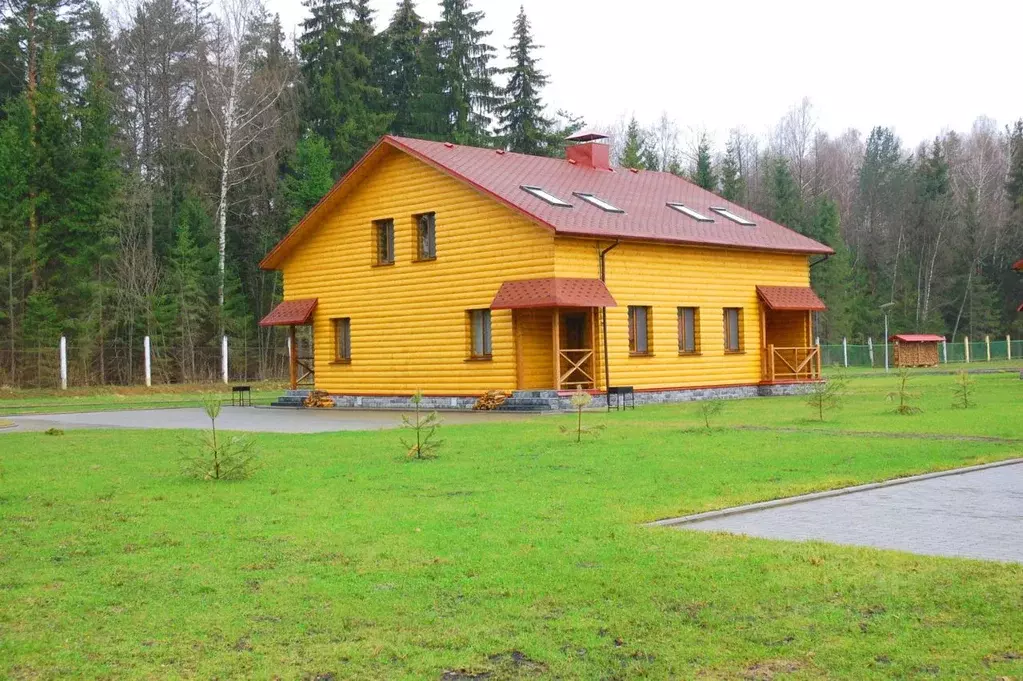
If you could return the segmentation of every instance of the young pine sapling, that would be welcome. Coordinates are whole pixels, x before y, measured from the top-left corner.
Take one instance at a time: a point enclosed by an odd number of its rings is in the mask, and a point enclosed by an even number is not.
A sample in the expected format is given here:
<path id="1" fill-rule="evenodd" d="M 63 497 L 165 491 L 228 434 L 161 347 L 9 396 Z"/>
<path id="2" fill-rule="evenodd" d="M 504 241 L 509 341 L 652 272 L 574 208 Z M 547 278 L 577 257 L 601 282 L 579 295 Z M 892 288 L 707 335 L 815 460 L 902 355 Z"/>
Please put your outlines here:
<path id="1" fill-rule="evenodd" d="M 971 376 L 967 370 L 963 369 L 956 373 L 954 388 L 953 387 L 954 399 L 953 406 L 957 408 L 968 409 L 973 405 L 974 382 Z"/>
<path id="2" fill-rule="evenodd" d="M 216 431 L 216 422 L 221 410 L 221 400 L 217 394 L 206 394 L 202 399 L 204 411 L 211 421 L 211 428 L 201 436 L 198 455 L 185 459 L 185 471 L 189 476 L 203 480 L 238 480 L 248 478 L 258 467 L 252 444 L 249 440 L 235 436 L 226 437 Z"/>
<path id="3" fill-rule="evenodd" d="M 845 378 L 841 373 L 831 374 L 826 380 L 820 380 L 810 384 L 810 391 L 806 396 L 806 403 L 814 412 L 820 421 L 824 421 L 826 412 L 840 408 L 846 385 Z"/>
<path id="4" fill-rule="evenodd" d="M 721 400 L 715 400 L 701 400 L 699 403 L 699 410 L 706 426 L 707 430 L 711 430 L 711 419 L 719 415 L 724 410 L 724 402 Z"/>
<path id="5" fill-rule="evenodd" d="M 907 367 L 900 367 L 897 379 L 897 389 L 887 395 L 887 401 L 898 401 L 898 405 L 895 409 L 895 413 L 902 415 L 913 415 L 921 412 L 920 408 L 912 405 L 911 401 L 919 397 L 918 393 L 911 392 L 909 389 L 909 380 L 911 376 L 911 370 Z"/>
<path id="6" fill-rule="evenodd" d="M 410 398 L 415 408 L 414 415 L 402 414 L 402 428 L 410 432 L 415 437 L 402 437 L 401 442 L 406 451 L 407 457 L 421 460 L 436 457 L 436 452 L 443 443 L 441 440 L 435 439 L 442 422 L 436 411 L 431 412 L 424 416 L 421 407 L 423 396 L 421 391 L 418 391 Z"/>
<path id="7" fill-rule="evenodd" d="M 581 439 L 584 434 L 591 434 L 595 435 L 604 429 L 604 425 L 589 426 L 584 428 L 582 424 L 582 420 L 583 410 L 592 402 L 592 398 L 590 394 L 582 390 L 578 390 L 570 397 L 570 402 L 577 412 L 577 424 L 574 430 L 577 443 L 581 442 Z M 573 429 L 560 426 L 563 433 L 572 433 Z"/>

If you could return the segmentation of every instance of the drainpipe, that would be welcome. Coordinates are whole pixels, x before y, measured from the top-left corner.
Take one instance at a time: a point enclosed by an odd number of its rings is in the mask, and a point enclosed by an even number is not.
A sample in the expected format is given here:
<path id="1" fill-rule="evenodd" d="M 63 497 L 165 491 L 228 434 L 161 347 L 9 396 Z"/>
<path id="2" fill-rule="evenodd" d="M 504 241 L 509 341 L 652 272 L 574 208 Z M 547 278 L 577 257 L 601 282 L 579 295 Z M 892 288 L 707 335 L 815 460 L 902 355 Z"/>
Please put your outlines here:
<path id="1" fill-rule="evenodd" d="M 810 268 L 811 269 L 817 265 L 821 264 L 827 261 L 831 256 L 831 254 L 827 254 L 822 257 L 823 258 L 815 262 L 811 262 L 809 266 Z"/>
<path id="2" fill-rule="evenodd" d="M 606 307 L 601 308 L 604 365 L 605 373 L 605 400 L 608 413 L 610 409 L 609 389 L 610 385 L 609 346 L 608 344 L 607 325 Z M 605 249 L 601 250 L 599 254 L 599 275 L 602 282 L 606 283 L 606 255 L 620 244 L 620 240 L 616 240 L 614 244 Z"/>

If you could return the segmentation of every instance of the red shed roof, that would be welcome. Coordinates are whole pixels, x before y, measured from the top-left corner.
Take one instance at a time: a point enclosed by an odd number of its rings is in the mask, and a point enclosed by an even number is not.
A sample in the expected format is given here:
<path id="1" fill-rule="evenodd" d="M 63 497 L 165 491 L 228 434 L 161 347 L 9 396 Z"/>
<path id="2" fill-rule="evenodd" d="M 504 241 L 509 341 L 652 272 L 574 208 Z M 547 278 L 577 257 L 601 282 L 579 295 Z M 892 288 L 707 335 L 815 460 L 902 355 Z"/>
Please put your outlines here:
<path id="1" fill-rule="evenodd" d="M 317 304 L 317 299 L 306 299 L 302 300 L 285 301 L 276 306 L 273 310 L 260 321 L 260 326 L 277 326 L 304 325 L 310 323 L 311 318 Z"/>
<path id="2" fill-rule="evenodd" d="M 1023 271 L 1023 259 L 1022 259 L 1013 264 L 1013 269 L 1020 271 Z"/>
<path id="3" fill-rule="evenodd" d="M 781 311 L 787 310 L 794 311 L 820 311 L 827 310 L 826 306 L 811 288 L 807 287 L 763 286 L 758 285 L 756 289 L 758 294 L 769 309 Z"/>
<path id="4" fill-rule="evenodd" d="M 624 169 L 602 170 L 571 163 L 567 159 L 543 157 L 385 135 L 264 259 L 260 266 L 275 269 L 305 232 L 321 222 L 317 217 L 341 203 L 349 190 L 370 172 L 380 159 L 396 150 L 412 156 L 505 205 L 537 223 L 559 234 L 609 239 L 633 239 L 705 246 L 811 254 L 832 254 L 832 249 L 670 173 Z M 539 187 L 571 206 L 553 205 L 523 190 L 523 186 Z M 611 213 L 578 197 L 576 193 L 587 193 L 621 210 Z M 710 219 L 704 222 L 668 206 L 677 203 Z M 724 209 L 754 225 L 741 225 L 713 209 Z"/>
<path id="5" fill-rule="evenodd" d="M 945 340 L 943 336 L 932 334 L 896 334 L 891 336 L 890 341 L 895 341 L 911 343 L 912 342 L 941 342 Z"/>
<path id="6" fill-rule="evenodd" d="M 510 309 L 572 307 L 616 307 L 617 303 L 603 282 L 598 279 L 570 278 L 544 278 L 503 282 L 491 305 L 491 309 Z"/>

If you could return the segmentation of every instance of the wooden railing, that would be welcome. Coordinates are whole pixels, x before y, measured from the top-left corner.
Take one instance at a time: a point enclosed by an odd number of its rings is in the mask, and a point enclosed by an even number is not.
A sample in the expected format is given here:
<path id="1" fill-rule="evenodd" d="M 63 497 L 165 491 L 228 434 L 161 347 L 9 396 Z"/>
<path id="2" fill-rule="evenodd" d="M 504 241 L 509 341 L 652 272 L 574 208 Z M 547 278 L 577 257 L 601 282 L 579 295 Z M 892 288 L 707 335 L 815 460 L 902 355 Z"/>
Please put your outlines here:
<path id="1" fill-rule="evenodd" d="M 559 366 L 555 368 L 558 376 L 558 389 L 566 388 L 579 389 L 592 389 L 596 386 L 592 372 L 592 359 L 595 352 L 591 349 L 561 349 L 559 353 Z M 563 370 L 566 364 L 568 368 Z"/>
<path id="2" fill-rule="evenodd" d="M 764 351 L 763 364 L 763 379 L 770 382 L 783 381 L 818 380 L 821 376 L 821 355 L 819 346 L 809 347 L 779 347 L 769 344 Z"/>
<path id="3" fill-rule="evenodd" d="M 296 384 L 313 386 L 315 382 L 314 378 L 315 374 L 314 365 L 314 359 L 310 357 L 308 358 L 298 358 L 296 362 L 298 373 Z"/>

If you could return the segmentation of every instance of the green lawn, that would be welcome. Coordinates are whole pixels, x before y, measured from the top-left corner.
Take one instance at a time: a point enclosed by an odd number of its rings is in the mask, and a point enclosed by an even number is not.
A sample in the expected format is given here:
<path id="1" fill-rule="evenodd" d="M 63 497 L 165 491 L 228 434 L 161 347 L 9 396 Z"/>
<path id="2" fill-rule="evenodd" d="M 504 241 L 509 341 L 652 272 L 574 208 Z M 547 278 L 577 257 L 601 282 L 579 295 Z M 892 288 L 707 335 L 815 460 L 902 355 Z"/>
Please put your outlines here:
<path id="1" fill-rule="evenodd" d="M 5 416 L 36 413 L 56 413 L 113 410 L 186 407 L 201 405 L 203 394 L 218 393 L 229 404 L 231 399 L 231 387 L 221 383 L 188 385 L 165 385 L 149 388 L 142 386 L 120 387 L 101 387 L 97 386 L 76 388 L 67 391 L 45 390 L 0 389 L 0 414 Z M 250 383 L 252 403 L 267 405 L 284 392 L 280 384 L 269 382 Z"/>
<path id="2" fill-rule="evenodd" d="M 587 421 L 609 426 L 598 438 L 578 445 L 557 430 L 570 416 L 446 428 L 440 459 L 405 462 L 394 432 L 255 437 L 264 467 L 248 482 L 210 484 L 181 478 L 178 462 L 191 435 L 177 432 L 70 431 L 64 436 L 0 433 L 0 677 L 373 679 L 892 678 L 1018 678 L 1023 675 L 1023 565 L 928 557 L 815 543 L 790 543 L 640 526 L 644 521 L 794 494 L 1023 455 L 1022 444 L 844 435 L 839 430 L 964 433 L 1023 439 L 1019 417 L 1021 381 L 979 376 L 976 410 L 952 410 L 947 377 L 920 378 L 922 415 L 886 419 L 886 381 L 856 380 L 846 407 L 820 432 L 697 430 L 697 405 L 650 407 L 620 414 L 587 414 Z M 733 401 L 719 417 L 721 425 L 780 425 L 786 428 L 816 428 L 799 398 Z"/>

